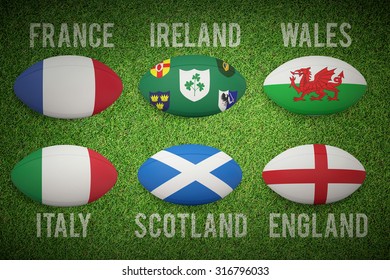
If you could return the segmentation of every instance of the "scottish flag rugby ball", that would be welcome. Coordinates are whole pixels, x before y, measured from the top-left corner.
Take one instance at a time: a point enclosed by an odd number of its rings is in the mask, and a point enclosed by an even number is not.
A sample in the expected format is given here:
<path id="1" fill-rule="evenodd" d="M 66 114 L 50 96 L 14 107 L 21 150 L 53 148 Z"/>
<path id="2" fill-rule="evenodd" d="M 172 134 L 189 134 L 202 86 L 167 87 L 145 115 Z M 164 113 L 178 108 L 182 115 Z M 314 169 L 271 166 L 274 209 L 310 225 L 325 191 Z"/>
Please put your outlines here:
<path id="1" fill-rule="evenodd" d="M 55 118 L 70 119 L 86 117 L 97 114 L 107 108 L 117 100 L 122 92 L 123 86 L 121 80 L 116 73 L 103 63 L 91 58 L 79 56 L 57 56 L 42 60 L 33 65 L 23 72 L 16 80 L 14 86 L 14 91 L 17 97 L 30 108 L 41 114 Z"/>
<path id="2" fill-rule="evenodd" d="M 190 205 L 197 205 L 210 203 L 222 199 L 236 188 L 242 180 L 242 172 L 240 166 L 227 154 L 215 148 L 202 145 L 187 144 L 187 145 L 172 146 L 157 153 L 148 159 L 139 169 L 138 174 L 138 178 L 141 184 L 150 192 L 157 197 L 165 201 L 177 204 Z"/>

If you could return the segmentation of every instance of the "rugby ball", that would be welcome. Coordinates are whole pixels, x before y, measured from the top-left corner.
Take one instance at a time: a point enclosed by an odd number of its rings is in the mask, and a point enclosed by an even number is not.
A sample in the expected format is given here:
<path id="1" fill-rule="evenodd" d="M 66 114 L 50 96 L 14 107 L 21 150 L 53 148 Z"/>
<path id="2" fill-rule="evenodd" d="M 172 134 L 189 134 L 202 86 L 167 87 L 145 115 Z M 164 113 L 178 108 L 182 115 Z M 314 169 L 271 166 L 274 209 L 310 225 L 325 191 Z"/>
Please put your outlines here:
<path id="1" fill-rule="evenodd" d="M 117 178 L 117 173 L 115 168 L 106 158 L 94 151 L 84 147 L 68 145 L 59 145 L 43 148 L 32 153 L 19 162 L 12 171 L 11 176 L 13 182 L 17 188 L 27 196 L 40 203 L 52 206 L 77 206 L 86 204 L 96 200 L 102 196 L 107 192 L 115 185 Z"/>
<path id="2" fill-rule="evenodd" d="M 275 103 L 291 112 L 306 115 L 322 115 L 331 114 L 343 111 L 356 103 L 361 98 L 365 91 L 367 86 L 366 80 L 359 71 L 349 64 L 341 60 L 335 58 L 322 56 L 307 56 L 288 61 L 277 68 L 267 76 L 264 82 L 264 91 Z"/>
<path id="3" fill-rule="evenodd" d="M 265 167 L 262 174 L 265 183 L 274 191 L 286 199 L 296 202 L 306 204 L 326 204 L 335 202 L 344 199 L 353 193 L 362 185 L 366 175 L 365 169 L 361 163 L 349 153 L 339 148 L 327 145 L 317 144 L 305 145 L 289 149 L 272 159 Z"/>
<path id="4" fill-rule="evenodd" d="M 246 87 L 246 83 L 244 77 L 233 67 L 227 63 L 219 59 L 211 57 L 198 55 L 191 55 L 187 56 L 179 56 L 164 60 L 152 67 L 141 79 L 139 86 L 142 95 L 150 104 L 160 110 L 171 114 L 188 117 L 198 117 L 212 115 L 226 110 L 233 106 L 244 94 Z"/>
<path id="5" fill-rule="evenodd" d="M 242 180 L 242 172 L 240 166 L 229 156 L 225 153 L 215 148 L 201 145 L 188 144 L 186 145 L 173 146 L 157 153 L 145 161 L 138 171 L 138 178 L 141 184 L 150 192 L 157 197 L 165 201 L 177 204 L 188 205 L 197 205 L 210 203 L 222 199 L 236 188 Z"/>
<path id="6" fill-rule="evenodd" d="M 14 86 L 14 91 L 17 97 L 30 108 L 41 114 L 55 118 L 70 119 L 86 117 L 97 114 L 105 109 L 115 102 L 119 97 L 122 91 L 123 87 L 121 80 L 116 73 L 103 63 L 91 58 L 79 56 L 57 56 L 45 59 L 33 65 L 23 72 L 16 80 Z"/>

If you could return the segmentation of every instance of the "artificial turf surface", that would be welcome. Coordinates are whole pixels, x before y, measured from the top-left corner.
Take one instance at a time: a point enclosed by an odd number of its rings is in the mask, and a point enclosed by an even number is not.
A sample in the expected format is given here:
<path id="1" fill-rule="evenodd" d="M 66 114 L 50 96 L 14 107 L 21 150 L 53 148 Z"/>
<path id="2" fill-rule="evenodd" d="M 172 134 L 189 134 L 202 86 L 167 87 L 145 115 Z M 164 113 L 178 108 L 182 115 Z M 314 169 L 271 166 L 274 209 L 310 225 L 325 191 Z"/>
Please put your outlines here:
<path id="1" fill-rule="evenodd" d="M 389 99 L 390 73 L 389 5 L 360 1 L 327 2 L 323 1 L 282 2 L 216 1 L 179 1 L 116 1 L 108 3 L 95 0 L 82 4 L 77 1 L 62 2 L 48 1 L 18 3 L 11 1 L 2 1 L 2 20 L 0 36 L 1 117 L 0 122 L 0 258 L 5 259 L 389 259 L 390 246 L 389 233 Z M 67 54 L 81 55 L 97 59 L 109 66 L 123 79 L 124 91 L 115 104 L 100 114 L 85 119 L 71 120 L 52 119 L 35 113 L 18 100 L 13 91 L 13 84 L 17 76 L 34 63 L 48 57 Z M 188 54 L 201 54 L 220 58 L 232 65 L 247 79 L 247 90 L 242 99 L 227 112 L 203 118 L 183 118 L 160 112 L 148 105 L 138 90 L 139 80 L 151 66 L 166 58 Z M 11 182 L 10 173 L 15 164 L 30 153 L 40 148 L 60 144 L 69 144 L 90 147 L 106 157 L 116 166 L 119 176 L 116 186 L 98 201 L 81 207 L 59 208 L 41 205 L 24 196 Z M 223 200 L 208 205 L 187 207 L 166 203 L 151 195 L 137 180 L 137 170 L 146 159 L 164 148 L 185 143 L 203 144 L 219 148 L 234 158 L 243 170 L 243 179 L 238 188 Z M 367 172 L 367 177 L 362 187 L 350 197 L 334 204 L 317 206 L 295 204 L 281 197 L 268 188 L 262 180 L 261 172 L 267 162 L 288 148 L 309 143 L 323 143 L 344 149 L 360 160 Z M 367 81 L 368 89 L 360 101 L 344 112 L 328 116 L 312 117 L 293 114 L 278 106 L 265 95 L 262 86 L 265 77 L 274 69 L 288 60 L 305 55 L 320 55 L 336 57 L 349 63 L 361 72 Z M 244 213 L 248 219 L 248 234 L 242 238 L 191 238 L 188 234 L 183 239 L 178 233 L 174 238 L 158 237 L 137 238 L 134 233 L 138 228 L 134 221 L 137 212 L 149 215 L 153 213 L 195 213 L 198 218 L 197 229 L 201 231 L 207 213 Z M 317 213 L 317 228 L 324 229 L 328 213 L 364 213 L 368 218 L 368 235 L 362 238 L 299 238 L 269 238 L 269 214 L 274 213 Z M 191 27 L 190 37 L 197 40 L 201 23 L 238 22 L 241 28 L 241 43 L 237 48 L 209 47 L 182 48 L 150 47 L 150 22 L 189 22 Z M 113 39 L 114 48 L 69 47 L 55 48 L 38 46 L 29 48 L 29 29 L 32 22 L 49 22 L 55 25 L 57 39 L 61 23 L 115 23 Z M 348 31 L 353 43 L 347 48 L 284 47 L 280 22 L 298 22 L 319 23 L 321 39 L 325 40 L 325 29 L 328 22 L 349 22 L 353 28 Z M 36 213 L 54 213 L 91 213 L 87 238 L 36 238 Z M 342 37 L 337 33 L 336 41 Z"/>

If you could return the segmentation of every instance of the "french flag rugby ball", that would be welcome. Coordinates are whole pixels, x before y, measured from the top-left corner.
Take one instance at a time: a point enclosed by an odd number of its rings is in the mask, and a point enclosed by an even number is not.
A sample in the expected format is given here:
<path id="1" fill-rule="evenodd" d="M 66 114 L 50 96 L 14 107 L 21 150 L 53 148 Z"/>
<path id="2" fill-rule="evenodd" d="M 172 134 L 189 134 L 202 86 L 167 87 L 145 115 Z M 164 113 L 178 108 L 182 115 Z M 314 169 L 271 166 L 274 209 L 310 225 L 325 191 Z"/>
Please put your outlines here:
<path id="1" fill-rule="evenodd" d="M 341 60 L 335 58 L 322 56 L 307 56 L 291 60 L 283 64 L 277 68 L 267 76 L 264 82 L 264 91 L 272 100 L 280 106 L 294 113 L 306 115 L 323 115 L 335 113 L 345 110 L 357 102 L 361 98 L 365 91 L 367 86 L 366 80 L 359 71 L 349 64 Z"/>
<path id="2" fill-rule="evenodd" d="M 13 182 L 17 187 L 21 191 L 27 196 L 43 204 L 53 206 L 77 206 L 86 204 L 95 201 L 106 193 L 115 185 L 117 178 L 117 173 L 115 168 L 106 158 L 94 151 L 84 147 L 69 145 L 57 145 L 43 148 L 32 153 L 19 162 L 12 171 L 11 176 Z"/>
<path id="3" fill-rule="evenodd" d="M 272 159 L 265 167 L 262 174 L 264 181 L 270 188 L 283 197 L 295 202 L 306 204 L 326 204 L 335 202 L 343 199 L 347 197 L 357 190 L 363 183 L 366 173 L 362 164 L 350 154 L 339 148 L 327 145 L 317 144 L 305 145 L 289 149 Z"/>
<path id="4" fill-rule="evenodd" d="M 240 166 L 227 154 L 215 148 L 202 145 L 187 144 L 187 145 L 172 146 L 157 153 L 148 159 L 139 169 L 138 174 L 138 178 L 141 184 L 150 192 L 157 197 L 165 201 L 177 204 L 188 205 L 197 205 L 210 203 L 222 199 L 236 188 L 242 180 L 242 172 Z"/>
<path id="5" fill-rule="evenodd" d="M 179 56 L 164 60 L 158 63 L 154 66 L 141 78 L 139 86 L 142 95 L 151 105 L 159 110 L 175 115 L 190 117 L 198 117 L 216 114 L 225 111 L 230 108 L 244 95 L 246 88 L 246 82 L 244 78 L 235 68 L 224 61 L 213 57 L 198 55 L 189 55 L 185 56 Z"/>
<path id="6" fill-rule="evenodd" d="M 86 117 L 97 114 L 105 109 L 115 102 L 119 97 L 122 91 L 123 87 L 121 80 L 116 73 L 103 63 L 91 58 L 79 56 L 57 56 L 45 59 L 33 65 L 23 72 L 16 80 L 14 86 L 14 91 L 17 97 L 30 108 L 41 114 L 55 118 L 70 119 Z"/>

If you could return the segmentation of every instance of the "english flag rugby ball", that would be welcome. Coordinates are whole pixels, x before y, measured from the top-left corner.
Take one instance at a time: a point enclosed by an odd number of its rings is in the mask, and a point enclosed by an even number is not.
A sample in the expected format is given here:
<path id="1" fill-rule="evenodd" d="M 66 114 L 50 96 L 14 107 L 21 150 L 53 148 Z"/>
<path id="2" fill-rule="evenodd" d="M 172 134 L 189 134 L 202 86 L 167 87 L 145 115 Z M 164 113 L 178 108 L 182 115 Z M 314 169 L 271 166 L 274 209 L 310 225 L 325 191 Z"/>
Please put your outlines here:
<path id="1" fill-rule="evenodd" d="M 152 67 L 142 78 L 139 85 L 141 93 L 148 103 L 160 110 L 171 114 L 188 117 L 198 117 L 216 114 L 224 111 L 232 107 L 244 94 L 246 87 L 246 83 L 244 78 L 234 67 L 219 59 L 207 56 L 195 55 L 189 55 L 187 56 L 179 56 L 164 60 Z"/>
<path id="2" fill-rule="evenodd" d="M 157 153 L 148 159 L 139 169 L 138 174 L 138 178 L 141 184 L 150 192 L 157 197 L 165 201 L 177 204 L 188 205 L 197 205 L 210 203 L 222 199 L 236 188 L 242 180 L 242 172 L 240 166 L 227 154 L 215 148 L 201 145 L 188 144 L 186 145 L 173 146 Z"/>
<path id="3" fill-rule="evenodd" d="M 366 90 L 367 84 L 365 79 L 361 73 L 349 64 L 341 60 L 335 58 L 322 56 L 307 56 L 288 61 L 277 68 L 268 75 L 264 82 L 264 91 L 275 103 L 291 112 L 306 115 L 322 115 L 331 114 L 343 111 L 356 103 L 363 95 Z"/>
<path id="4" fill-rule="evenodd" d="M 123 88 L 122 82 L 116 73 L 103 63 L 91 58 L 79 56 L 57 56 L 45 59 L 33 65 L 23 72 L 16 80 L 14 86 L 14 91 L 17 97 L 29 107 L 39 113 L 50 117 L 66 119 L 82 118 L 97 114 L 107 108 L 119 98 Z"/>
<path id="5" fill-rule="evenodd" d="M 272 159 L 265 167 L 262 174 L 265 183 L 274 191 L 286 199 L 296 202 L 306 204 L 326 204 L 335 202 L 343 199 L 347 197 L 357 190 L 364 182 L 366 175 L 364 167 L 357 159 L 347 152 L 339 148 L 327 145 L 317 144 L 305 145 L 289 149 Z"/>
<path id="6" fill-rule="evenodd" d="M 90 149 L 84 147 L 68 145 L 58 145 L 40 149 L 32 153 L 19 162 L 12 171 L 11 176 L 13 182 L 17 188 L 27 196 L 36 201 L 46 205 L 55 206 L 77 206 L 86 204 L 94 201 L 101 197 L 111 189 L 115 185 L 117 178 L 117 172 L 114 166 L 104 157 L 98 153 Z"/>

